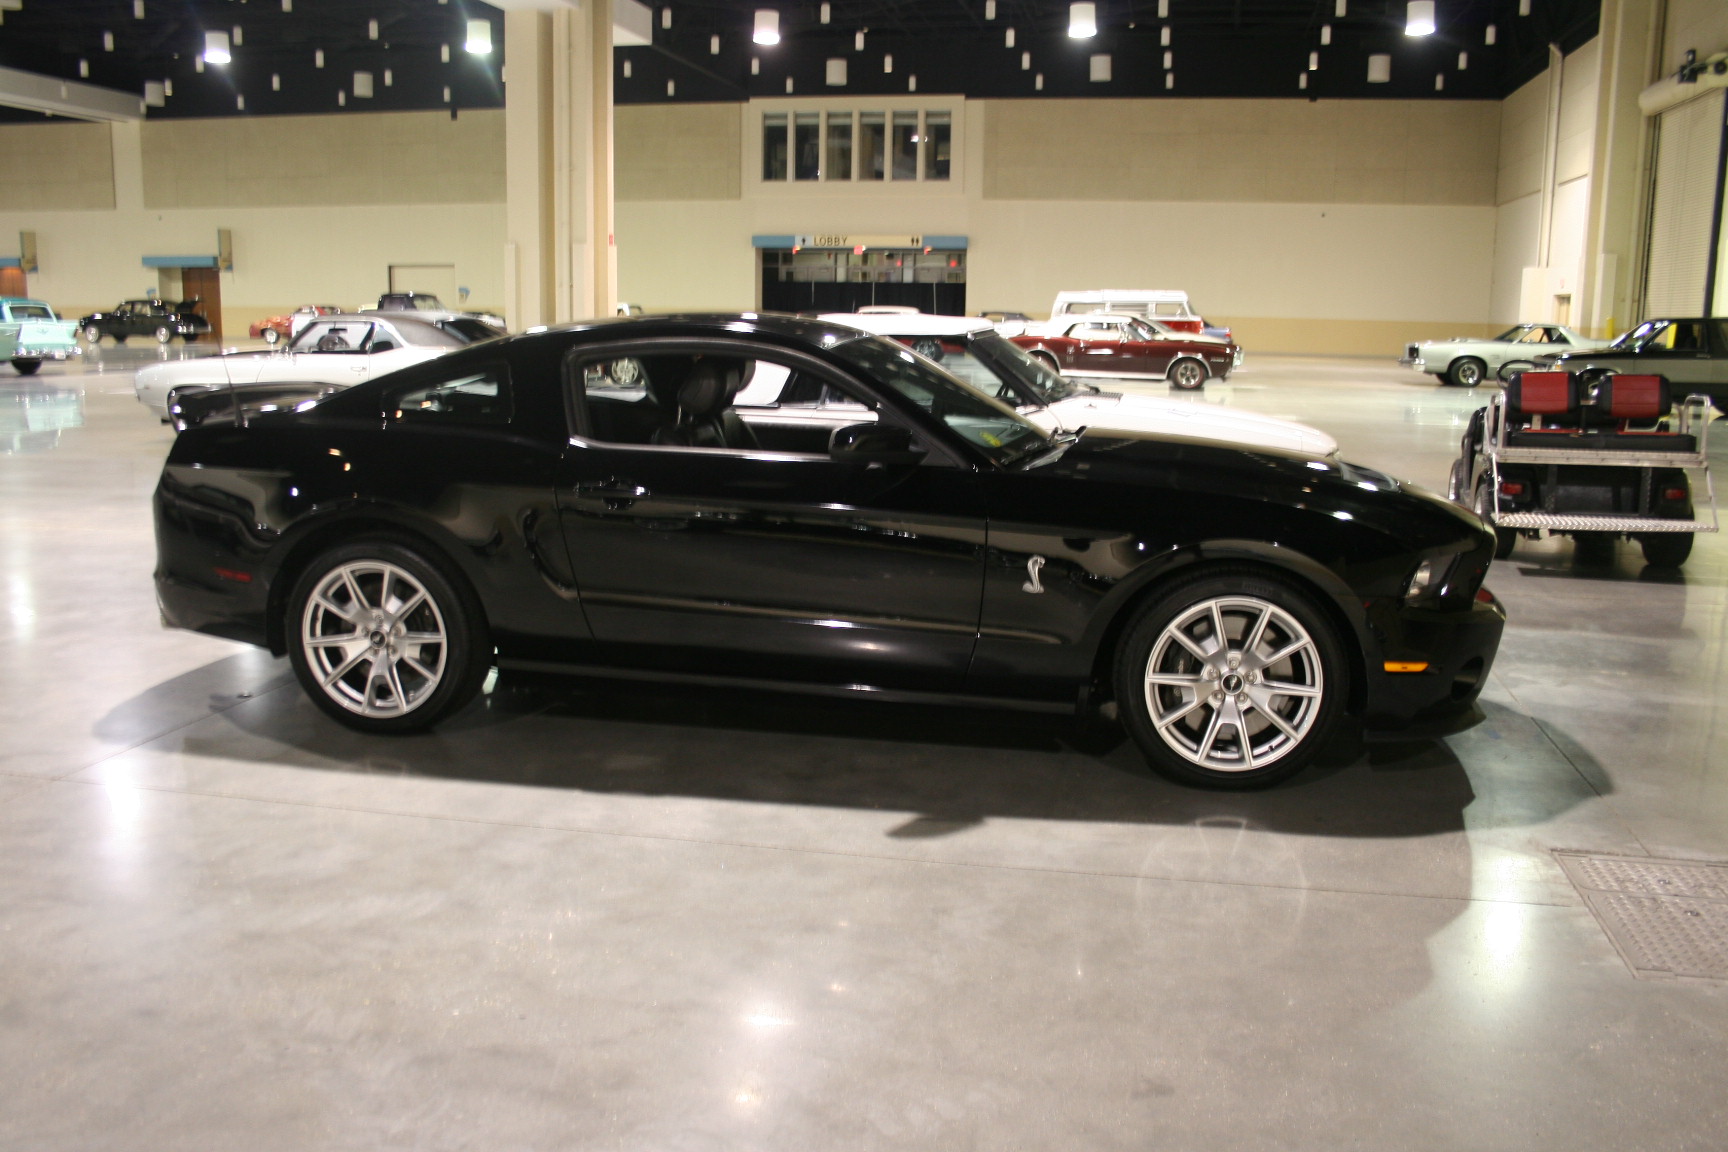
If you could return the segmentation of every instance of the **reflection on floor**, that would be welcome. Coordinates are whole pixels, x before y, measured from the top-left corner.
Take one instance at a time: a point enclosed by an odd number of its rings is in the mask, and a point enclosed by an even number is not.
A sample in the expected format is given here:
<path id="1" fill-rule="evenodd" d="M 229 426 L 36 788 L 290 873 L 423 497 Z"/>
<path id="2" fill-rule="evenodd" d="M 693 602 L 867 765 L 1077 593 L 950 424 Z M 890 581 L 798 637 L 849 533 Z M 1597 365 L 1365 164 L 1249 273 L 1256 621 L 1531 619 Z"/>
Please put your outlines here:
<path id="1" fill-rule="evenodd" d="M 110 360 L 17 379 L 0 367 L 0 413 L 54 412 L 52 450 L 0 457 L 0 575 L 5 587 L 0 746 L 0 1148 L 739 1148 L 1602 1149 L 1719 1147 L 1728 1104 L 1728 986 L 1634 979 L 1554 859 L 1553 850 L 1728 860 L 1728 541 L 1705 535 L 1682 575 L 1644 569 L 1633 546 L 1581 555 L 1565 540 L 1526 544 L 1489 578 L 1513 617 L 1478 727 L 1443 741 L 1338 742 L 1321 765 L 1279 790 L 1245 797 L 1192 792 L 1147 775 L 1120 736 L 1024 715 L 841 703 L 603 683 L 497 682 L 483 702 L 430 736 L 371 741 L 325 721 L 268 654 L 156 627 L 147 500 L 170 435 L 132 399 L 129 372 Z M 1294 416 L 1335 434 L 1346 457 L 1438 488 L 1476 396 L 1383 362 L 1252 357 L 1236 377 L 1196 399 Z"/>

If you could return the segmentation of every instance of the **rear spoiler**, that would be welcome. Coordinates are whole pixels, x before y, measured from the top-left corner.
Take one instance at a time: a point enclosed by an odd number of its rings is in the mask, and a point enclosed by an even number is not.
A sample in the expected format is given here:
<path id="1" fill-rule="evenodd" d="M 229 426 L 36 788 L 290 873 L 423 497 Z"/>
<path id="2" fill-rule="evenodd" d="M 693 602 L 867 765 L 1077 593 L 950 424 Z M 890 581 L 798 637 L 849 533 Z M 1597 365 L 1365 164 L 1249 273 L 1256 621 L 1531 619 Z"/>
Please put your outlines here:
<path id="1" fill-rule="evenodd" d="M 304 410 L 326 397 L 340 390 L 339 386 L 326 382 L 307 381 L 217 386 L 188 385 L 170 390 L 167 406 L 170 421 L 178 432 L 215 420 L 244 427 L 256 416 L 279 412 Z"/>

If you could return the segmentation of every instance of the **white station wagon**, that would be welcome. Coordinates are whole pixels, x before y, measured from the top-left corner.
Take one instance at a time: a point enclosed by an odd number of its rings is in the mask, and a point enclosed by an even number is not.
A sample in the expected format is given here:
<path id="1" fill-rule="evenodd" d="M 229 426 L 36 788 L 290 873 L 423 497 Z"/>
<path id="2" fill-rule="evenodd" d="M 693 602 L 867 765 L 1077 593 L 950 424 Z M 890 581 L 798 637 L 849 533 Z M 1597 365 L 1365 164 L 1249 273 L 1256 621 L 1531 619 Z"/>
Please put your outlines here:
<path id="1" fill-rule="evenodd" d="M 1495 378 L 1503 367 L 1511 365 L 1517 368 L 1535 367 L 1535 357 L 1602 346 L 1604 342 L 1590 339 L 1568 327 L 1552 324 L 1520 324 L 1491 339 L 1466 337 L 1409 344 L 1400 363 L 1437 377 L 1445 384 L 1463 387 L 1475 387 L 1487 379 Z"/>

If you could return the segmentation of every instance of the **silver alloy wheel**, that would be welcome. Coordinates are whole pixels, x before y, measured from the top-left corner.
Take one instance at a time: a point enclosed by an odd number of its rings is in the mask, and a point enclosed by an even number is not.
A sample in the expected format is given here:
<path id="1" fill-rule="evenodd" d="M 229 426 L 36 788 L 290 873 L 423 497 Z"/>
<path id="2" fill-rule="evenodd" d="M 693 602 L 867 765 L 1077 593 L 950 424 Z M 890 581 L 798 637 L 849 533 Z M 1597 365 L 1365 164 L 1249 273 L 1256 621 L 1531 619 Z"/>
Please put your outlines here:
<path id="1" fill-rule="evenodd" d="M 1170 370 L 1170 380 L 1178 389 L 1189 390 L 1200 388 L 1207 378 L 1205 367 L 1193 359 L 1179 359 Z"/>
<path id="2" fill-rule="evenodd" d="M 1165 626 L 1153 644 L 1144 675 L 1146 704 L 1155 731 L 1174 752 L 1197 767 L 1218 772 L 1243 772 L 1268 768 L 1301 745 L 1321 714 L 1325 685 L 1319 650 L 1307 629 L 1289 612 L 1266 600 L 1247 596 L 1219 596 L 1192 604 Z"/>
<path id="3" fill-rule="evenodd" d="M 98 344 L 102 337 L 101 331 L 96 325 L 92 324 L 84 328 L 83 335 L 87 342 L 93 345 Z"/>
<path id="4" fill-rule="evenodd" d="M 159 343 L 166 344 L 170 342 L 174 334 L 172 329 L 165 325 L 156 327 L 154 334 Z"/>
<path id="5" fill-rule="evenodd" d="M 444 678 L 449 642 L 442 611 L 424 586 L 403 568 L 381 560 L 354 560 L 331 568 L 308 596 L 301 624 L 301 643 L 306 662 L 325 694 L 347 710 L 369 718 L 399 717 L 412 711 L 427 699 Z"/>
<path id="6" fill-rule="evenodd" d="M 281 333 L 273 328 L 266 328 L 262 334 L 262 338 L 268 345 L 273 345 L 279 342 L 282 338 Z"/>

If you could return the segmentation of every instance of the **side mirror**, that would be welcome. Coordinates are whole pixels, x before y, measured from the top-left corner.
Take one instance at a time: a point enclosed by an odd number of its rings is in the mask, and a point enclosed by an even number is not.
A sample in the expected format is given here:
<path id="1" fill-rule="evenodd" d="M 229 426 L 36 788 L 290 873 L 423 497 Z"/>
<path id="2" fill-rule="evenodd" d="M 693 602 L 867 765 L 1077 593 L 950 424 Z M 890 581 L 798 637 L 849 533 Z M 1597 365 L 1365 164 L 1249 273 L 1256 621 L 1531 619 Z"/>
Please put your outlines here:
<path id="1" fill-rule="evenodd" d="M 830 437 L 829 456 L 836 462 L 862 465 L 907 466 L 916 465 L 927 453 L 913 444 L 910 430 L 902 427 L 877 423 L 860 423 L 837 428 Z"/>

